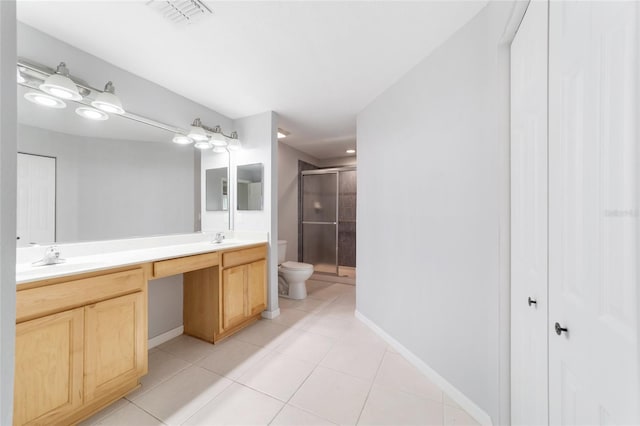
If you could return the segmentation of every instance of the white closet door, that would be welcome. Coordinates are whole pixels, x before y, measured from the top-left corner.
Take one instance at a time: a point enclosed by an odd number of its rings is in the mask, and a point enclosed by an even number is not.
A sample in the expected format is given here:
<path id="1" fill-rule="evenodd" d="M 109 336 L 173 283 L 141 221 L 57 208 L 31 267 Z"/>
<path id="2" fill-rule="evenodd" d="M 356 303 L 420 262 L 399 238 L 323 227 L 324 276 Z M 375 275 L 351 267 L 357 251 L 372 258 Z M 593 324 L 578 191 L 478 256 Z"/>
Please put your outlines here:
<path id="1" fill-rule="evenodd" d="M 550 10 L 549 191 L 549 315 L 550 423 L 560 425 L 640 425 L 640 413 L 638 325 L 639 282 L 638 278 L 639 204 L 639 96 L 640 2 L 571 2 L 551 2 Z M 568 331 L 557 335 L 554 328 L 556 322 Z"/>
<path id="2" fill-rule="evenodd" d="M 548 3 L 544 1 L 533 1 L 529 5 L 511 47 L 511 232 L 511 323 L 511 420 L 513 425 L 544 425 L 548 423 L 547 379 L 547 200 L 547 62 L 548 54 L 547 41 Z"/>
<path id="3" fill-rule="evenodd" d="M 26 246 L 30 243 L 51 243 L 55 241 L 55 208 L 56 186 L 56 158 L 19 153 L 17 161 L 17 226 L 18 246 Z"/>

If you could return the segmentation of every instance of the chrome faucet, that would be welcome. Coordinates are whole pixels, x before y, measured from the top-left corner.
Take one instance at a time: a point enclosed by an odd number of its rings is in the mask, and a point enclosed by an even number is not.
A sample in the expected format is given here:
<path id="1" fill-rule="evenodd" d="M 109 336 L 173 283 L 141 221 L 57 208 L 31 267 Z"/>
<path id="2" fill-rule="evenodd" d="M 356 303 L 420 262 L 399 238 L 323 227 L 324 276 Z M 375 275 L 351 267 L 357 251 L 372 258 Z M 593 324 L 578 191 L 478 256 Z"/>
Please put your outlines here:
<path id="1" fill-rule="evenodd" d="M 217 232 L 215 235 L 214 239 L 212 242 L 217 244 L 222 243 L 222 242 L 225 238 L 224 233 L 222 232 Z"/>
<path id="2" fill-rule="evenodd" d="M 33 263 L 34 266 L 54 265 L 55 264 L 63 263 L 67 260 L 60 258 L 60 249 L 55 245 L 46 248 L 45 253 L 42 259 Z"/>

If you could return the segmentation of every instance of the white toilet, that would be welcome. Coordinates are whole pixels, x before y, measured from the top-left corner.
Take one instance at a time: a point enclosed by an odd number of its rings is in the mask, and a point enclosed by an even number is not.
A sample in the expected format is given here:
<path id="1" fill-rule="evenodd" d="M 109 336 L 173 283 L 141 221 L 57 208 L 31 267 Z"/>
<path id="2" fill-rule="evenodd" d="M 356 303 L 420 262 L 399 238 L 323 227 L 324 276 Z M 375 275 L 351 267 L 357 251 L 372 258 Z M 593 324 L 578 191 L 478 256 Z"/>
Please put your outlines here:
<path id="1" fill-rule="evenodd" d="M 305 263 L 293 262 L 285 262 L 287 241 L 283 240 L 278 240 L 278 260 L 279 292 L 280 296 L 295 299 L 303 299 L 307 297 L 306 284 L 306 280 L 310 278 L 314 271 L 313 265 Z"/>

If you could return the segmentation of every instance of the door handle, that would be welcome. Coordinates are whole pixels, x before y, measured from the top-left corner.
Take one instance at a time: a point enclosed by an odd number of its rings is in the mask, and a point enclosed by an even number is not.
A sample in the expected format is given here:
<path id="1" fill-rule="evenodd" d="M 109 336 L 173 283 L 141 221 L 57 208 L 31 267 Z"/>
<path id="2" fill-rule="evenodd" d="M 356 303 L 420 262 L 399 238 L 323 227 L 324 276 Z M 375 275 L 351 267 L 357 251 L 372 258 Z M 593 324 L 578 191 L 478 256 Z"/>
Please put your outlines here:
<path id="1" fill-rule="evenodd" d="M 532 297 L 528 297 L 528 304 L 530 307 L 533 303 L 534 304 L 537 306 L 537 300 L 535 299 L 530 298 Z"/>
<path id="2" fill-rule="evenodd" d="M 568 329 L 567 328 L 563 328 L 557 321 L 555 324 L 555 330 L 556 334 L 560 336 L 562 333 L 563 332 L 568 333 Z"/>

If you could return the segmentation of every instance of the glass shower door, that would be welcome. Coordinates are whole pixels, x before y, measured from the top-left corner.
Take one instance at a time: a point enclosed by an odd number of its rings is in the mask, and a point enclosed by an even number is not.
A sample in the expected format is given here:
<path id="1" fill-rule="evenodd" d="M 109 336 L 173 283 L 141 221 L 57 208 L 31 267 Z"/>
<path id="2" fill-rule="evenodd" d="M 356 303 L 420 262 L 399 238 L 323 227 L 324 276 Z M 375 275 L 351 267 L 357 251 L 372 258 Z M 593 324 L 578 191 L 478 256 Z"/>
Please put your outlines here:
<path id="1" fill-rule="evenodd" d="M 303 172 L 302 181 L 303 187 L 302 208 L 303 246 L 302 250 L 303 262 L 313 264 L 315 272 L 338 274 L 338 231 L 338 205 L 337 201 L 338 183 L 338 173 L 317 173 L 312 172 Z"/>

